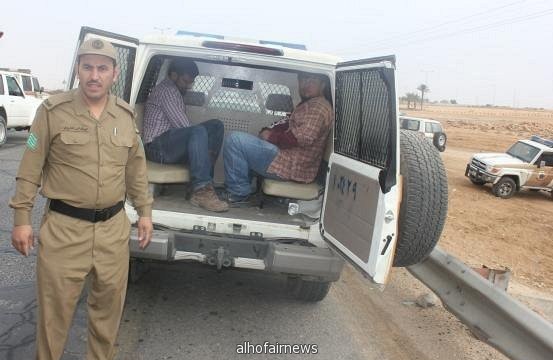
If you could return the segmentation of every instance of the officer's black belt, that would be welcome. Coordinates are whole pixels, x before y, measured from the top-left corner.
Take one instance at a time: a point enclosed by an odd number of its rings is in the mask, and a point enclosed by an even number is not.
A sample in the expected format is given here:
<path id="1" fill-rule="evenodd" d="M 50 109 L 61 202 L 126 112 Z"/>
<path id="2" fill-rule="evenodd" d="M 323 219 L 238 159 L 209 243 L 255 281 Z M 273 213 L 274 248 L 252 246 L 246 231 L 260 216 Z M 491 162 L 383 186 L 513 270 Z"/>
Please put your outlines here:
<path id="1" fill-rule="evenodd" d="M 124 201 L 119 202 L 113 206 L 107 208 L 101 209 L 92 209 L 80 208 L 72 206 L 60 200 L 55 199 L 51 199 L 49 207 L 52 210 L 65 215 L 95 223 L 101 221 L 107 221 L 118 213 L 124 206 Z"/>

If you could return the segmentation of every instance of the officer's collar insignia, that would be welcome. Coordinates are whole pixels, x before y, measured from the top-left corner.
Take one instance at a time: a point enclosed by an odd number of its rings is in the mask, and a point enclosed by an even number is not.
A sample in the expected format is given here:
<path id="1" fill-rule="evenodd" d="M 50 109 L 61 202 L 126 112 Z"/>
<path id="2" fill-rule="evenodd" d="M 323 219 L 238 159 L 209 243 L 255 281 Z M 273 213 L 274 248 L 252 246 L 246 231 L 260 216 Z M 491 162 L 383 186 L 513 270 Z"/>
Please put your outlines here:
<path id="1" fill-rule="evenodd" d="M 94 40 L 91 44 L 92 47 L 96 49 L 102 49 L 104 46 L 103 42 L 100 40 Z"/>
<path id="2" fill-rule="evenodd" d="M 27 147 L 32 151 L 35 151 L 38 147 L 38 139 L 36 135 L 34 133 L 30 133 L 30 134 L 26 143 Z"/>

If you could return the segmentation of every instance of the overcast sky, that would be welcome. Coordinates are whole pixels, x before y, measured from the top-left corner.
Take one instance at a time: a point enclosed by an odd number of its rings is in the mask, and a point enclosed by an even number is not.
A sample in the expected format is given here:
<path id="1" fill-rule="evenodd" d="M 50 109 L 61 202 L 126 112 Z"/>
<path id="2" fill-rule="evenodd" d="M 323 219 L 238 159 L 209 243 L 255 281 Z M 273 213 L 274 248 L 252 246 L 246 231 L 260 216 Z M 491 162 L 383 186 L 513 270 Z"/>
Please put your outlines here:
<path id="1" fill-rule="evenodd" d="M 67 78 L 80 27 L 88 26 L 136 37 L 159 31 L 171 33 L 179 29 L 241 37 L 302 43 L 312 50 L 330 53 L 349 59 L 395 54 L 397 58 L 399 95 L 415 90 L 419 84 L 426 83 L 430 89 L 430 100 L 454 99 L 465 104 L 488 104 L 553 108 L 553 0 L 467 0 L 454 2 L 434 0 L 389 0 L 382 2 L 353 0 L 327 1 L 288 0 L 268 1 L 253 0 L 197 1 L 158 0 L 141 7 L 138 1 L 121 0 L 71 1 L 3 1 L 0 29 L 5 35 L 0 40 L 0 67 L 30 68 L 39 78 L 43 86 L 50 89 L 62 87 L 62 81 Z"/>

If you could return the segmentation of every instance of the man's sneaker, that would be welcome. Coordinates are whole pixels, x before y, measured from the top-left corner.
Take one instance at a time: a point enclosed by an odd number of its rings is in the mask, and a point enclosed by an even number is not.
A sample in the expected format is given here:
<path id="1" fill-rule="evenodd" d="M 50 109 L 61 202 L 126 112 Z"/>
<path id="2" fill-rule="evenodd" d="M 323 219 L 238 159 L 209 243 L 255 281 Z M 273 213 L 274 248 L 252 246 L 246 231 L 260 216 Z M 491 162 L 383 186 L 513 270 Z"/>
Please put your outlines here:
<path id="1" fill-rule="evenodd" d="M 242 196 L 235 195 L 229 192 L 226 189 L 222 191 L 218 192 L 219 198 L 228 203 L 231 208 L 235 208 L 248 207 L 256 206 L 252 202 L 252 197 L 248 195 Z"/>
<path id="2" fill-rule="evenodd" d="M 224 201 L 220 200 L 215 191 L 212 185 L 208 185 L 193 192 L 189 202 L 194 205 L 205 209 L 209 211 L 218 212 L 223 212 L 228 211 L 229 205 Z"/>

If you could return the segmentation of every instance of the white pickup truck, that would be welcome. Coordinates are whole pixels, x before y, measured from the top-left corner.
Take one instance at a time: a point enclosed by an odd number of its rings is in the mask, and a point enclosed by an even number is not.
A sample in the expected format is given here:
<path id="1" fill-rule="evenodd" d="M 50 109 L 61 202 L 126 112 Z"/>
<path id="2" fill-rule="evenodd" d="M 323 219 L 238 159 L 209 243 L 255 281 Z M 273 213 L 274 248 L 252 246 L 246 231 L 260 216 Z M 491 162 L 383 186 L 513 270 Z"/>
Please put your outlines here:
<path id="1" fill-rule="evenodd" d="M 221 36 L 178 34 L 174 36 L 156 35 L 140 40 L 83 26 L 77 47 L 90 37 L 100 37 L 113 43 L 117 50 L 121 73 L 111 91 L 135 107 L 137 130 L 142 130 L 144 106 L 153 87 L 165 79 L 171 62 L 177 59 L 193 59 L 200 70 L 192 87 L 183 97 L 188 117 L 195 124 L 215 117 L 223 122 L 227 133 L 239 131 L 257 135 L 261 129 L 293 111 L 294 104 L 302 102 L 297 77 L 303 72 L 316 73 L 325 79 L 327 100 L 334 105 L 335 119 L 322 161 L 320 181 L 309 183 L 263 179 L 252 180 L 257 202 L 246 208 L 234 208 L 225 213 L 211 213 L 193 206 L 186 198 L 190 177 L 189 169 L 183 164 L 164 164 L 147 161 L 148 177 L 154 196 L 152 218 L 155 229 L 152 241 L 146 249 L 139 248 L 135 229 L 130 238 L 131 262 L 131 281 L 138 280 L 141 266 L 153 262 L 196 261 L 218 269 L 240 268 L 280 274 L 287 277 L 289 294 L 302 301 L 321 301 L 327 294 L 331 283 L 339 279 L 345 258 L 376 284 L 382 285 L 387 281 L 392 266 L 408 266 L 424 260 L 436 245 L 444 225 L 447 211 L 447 178 L 441 158 L 428 141 L 413 132 L 399 130 L 395 74 L 395 60 L 393 56 L 344 62 L 334 56 L 320 54 L 301 49 L 299 45 L 261 41 L 232 40 Z M 220 156 L 214 168 L 214 186 L 222 188 L 224 182 L 223 162 Z M 138 217 L 129 202 L 125 210 L 133 223 Z M 73 65 L 68 88 L 77 87 L 77 77 Z"/>
<path id="2" fill-rule="evenodd" d="M 492 184 L 492 190 L 495 195 L 501 198 L 510 198 L 518 191 L 523 189 L 550 192 L 553 196 L 553 141 L 541 138 L 533 135 L 529 140 L 519 140 L 508 149 L 506 153 L 479 153 L 474 155 L 466 167 L 465 175 L 476 185 Z"/>
<path id="3" fill-rule="evenodd" d="M 0 146 L 7 142 L 7 129 L 24 130 L 29 129 L 34 119 L 36 111 L 42 100 L 32 96 L 26 95 L 21 86 L 18 82 L 16 76 L 10 72 L 6 71 L 0 71 Z"/>

